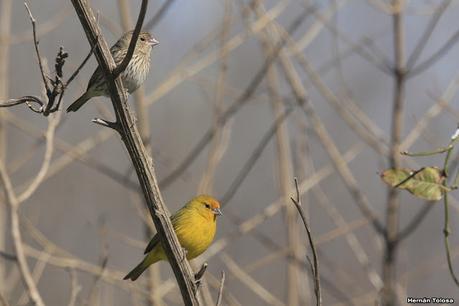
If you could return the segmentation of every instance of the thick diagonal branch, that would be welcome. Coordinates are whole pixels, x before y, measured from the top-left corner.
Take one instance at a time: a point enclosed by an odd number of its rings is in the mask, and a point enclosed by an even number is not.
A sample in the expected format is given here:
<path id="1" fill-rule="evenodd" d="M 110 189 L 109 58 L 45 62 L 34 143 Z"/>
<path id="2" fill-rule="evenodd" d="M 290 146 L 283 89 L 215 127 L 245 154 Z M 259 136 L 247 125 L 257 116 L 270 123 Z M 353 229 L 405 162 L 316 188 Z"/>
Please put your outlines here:
<path id="1" fill-rule="evenodd" d="M 152 160 L 147 154 L 139 133 L 126 103 L 126 94 L 121 78 L 114 78 L 115 64 L 105 40 L 101 34 L 92 11 L 85 0 L 71 0 L 91 46 L 95 46 L 94 52 L 100 67 L 104 73 L 119 126 L 117 130 L 121 135 L 135 168 L 149 210 L 157 230 L 162 240 L 165 251 L 179 285 L 185 305 L 199 305 L 196 296 L 196 288 L 192 271 L 185 257 L 184 253 L 173 230 L 168 211 L 164 204 L 158 187 Z M 145 14 L 147 0 L 143 0 L 140 18 Z M 138 22 L 136 29 L 142 25 Z"/>

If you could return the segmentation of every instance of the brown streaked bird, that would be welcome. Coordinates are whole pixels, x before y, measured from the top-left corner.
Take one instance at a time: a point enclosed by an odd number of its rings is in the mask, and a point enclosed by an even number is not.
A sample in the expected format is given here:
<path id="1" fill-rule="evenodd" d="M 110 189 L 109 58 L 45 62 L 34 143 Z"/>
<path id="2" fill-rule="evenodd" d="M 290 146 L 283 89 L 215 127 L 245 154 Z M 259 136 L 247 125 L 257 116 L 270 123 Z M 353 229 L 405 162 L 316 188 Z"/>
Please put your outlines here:
<path id="1" fill-rule="evenodd" d="M 139 87 L 140 87 L 147 77 L 150 67 L 150 54 L 153 47 L 160 43 L 147 32 L 140 32 L 133 55 L 125 70 L 122 72 L 121 76 L 124 84 L 127 89 L 128 93 L 132 93 Z M 109 96 L 109 92 L 104 78 L 102 69 L 98 66 L 94 73 L 92 74 L 85 93 L 67 108 L 67 112 L 73 112 L 79 109 L 93 97 L 100 96 Z M 126 55 L 128 50 L 133 31 L 129 31 L 124 34 L 111 48 L 110 50 L 116 65 L 120 64 Z"/>

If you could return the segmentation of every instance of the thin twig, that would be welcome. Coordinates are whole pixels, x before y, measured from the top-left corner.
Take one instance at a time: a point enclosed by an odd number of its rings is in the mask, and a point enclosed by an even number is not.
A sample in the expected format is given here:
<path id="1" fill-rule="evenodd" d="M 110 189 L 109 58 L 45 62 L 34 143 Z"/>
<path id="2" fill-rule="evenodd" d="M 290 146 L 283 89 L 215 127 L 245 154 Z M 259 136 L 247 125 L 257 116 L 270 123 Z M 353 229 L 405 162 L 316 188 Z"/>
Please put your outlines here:
<path id="1" fill-rule="evenodd" d="M 225 280 L 225 273 L 223 270 L 221 273 L 221 278 L 220 285 L 218 293 L 217 302 L 216 301 L 216 306 L 220 306 L 222 301 L 223 293 L 224 284 Z"/>
<path id="2" fill-rule="evenodd" d="M 45 103 L 43 102 L 38 98 L 34 96 L 22 96 L 24 97 L 14 99 L 10 99 L 5 101 L 0 101 L 0 108 L 3 107 L 9 107 L 17 105 L 24 104 L 25 103 L 30 109 L 36 113 L 42 113 Z M 39 105 L 39 108 L 34 108 L 31 102 Z"/>
<path id="3" fill-rule="evenodd" d="M 83 61 L 74 72 L 70 77 L 65 84 L 65 89 L 70 84 L 79 73 L 81 70 L 85 65 L 90 58 L 94 51 L 95 45 L 93 45 L 90 51 Z"/>
<path id="4" fill-rule="evenodd" d="M 135 28 L 132 35 L 128 49 L 128 50 L 122 62 L 114 69 L 112 73 L 114 78 L 116 78 L 125 70 L 129 63 L 134 53 L 137 42 L 142 26 L 144 18 L 146 13 L 148 3 L 149 2 L 145 0 L 141 2 L 141 6 Z"/>
<path id="5" fill-rule="evenodd" d="M 31 12 L 26 2 L 24 2 L 24 4 L 29 15 L 30 20 L 32 24 L 33 33 L 33 37 L 36 54 L 38 61 L 40 70 L 44 85 L 46 89 L 47 94 L 52 91 L 51 90 L 48 81 L 47 77 L 44 71 L 44 68 L 39 50 L 39 43 L 37 39 L 36 32 L 36 21 Z"/>
<path id="6" fill-rule="evenodd" d="M 301 206 L 301 199 L 299 190 L 298 185 L 298 180 L 295 178 L 296 200 L 292 196 L 291 199 L 296 207 L 301 217 L 306 230 L 310 246 L 312 251 L 313 257 L 313 264 L 312 268 L 314 279 L 314 288 L 316 299 L 316 304 L 317 306 L 321 305 L 322 301 L 321 292 L 320 281 L 319 264 L 317 254 L 312 235 L 303 210 Z"/>

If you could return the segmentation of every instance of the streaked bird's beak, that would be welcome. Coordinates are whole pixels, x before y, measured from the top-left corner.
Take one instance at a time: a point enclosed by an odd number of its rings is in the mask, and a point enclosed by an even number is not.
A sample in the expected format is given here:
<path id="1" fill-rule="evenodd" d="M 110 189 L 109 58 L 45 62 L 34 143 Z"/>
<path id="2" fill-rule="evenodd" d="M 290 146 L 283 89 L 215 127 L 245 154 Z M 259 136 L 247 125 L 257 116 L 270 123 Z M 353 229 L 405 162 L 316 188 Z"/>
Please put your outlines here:
<path id="1" fill-rule="evenodd" d="M 222 211 L 218 208 L 213 208 L 212 210 L 214 214 L 219 216 L 223 215 Z"/>
<path id="2" fill-rule="evenodd" d="M 154 38 L 150 38 L 152 39 L 148 39 L 150 40 L 148 41 L 151 46 L 155 46 L 159 44 L 159 41 Z"/>

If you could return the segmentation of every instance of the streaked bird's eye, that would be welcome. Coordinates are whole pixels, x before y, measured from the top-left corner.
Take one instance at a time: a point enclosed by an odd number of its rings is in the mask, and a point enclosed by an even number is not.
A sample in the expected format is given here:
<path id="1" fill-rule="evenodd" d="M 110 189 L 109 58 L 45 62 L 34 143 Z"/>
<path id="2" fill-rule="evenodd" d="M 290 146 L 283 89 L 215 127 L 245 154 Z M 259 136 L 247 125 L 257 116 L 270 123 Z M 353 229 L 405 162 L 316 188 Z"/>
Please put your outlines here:
<path id="1" fill-rule="evenodd" d="M 141 41 L 145 41 L 145 38 L 141 37 L 140 39 Z"/>

